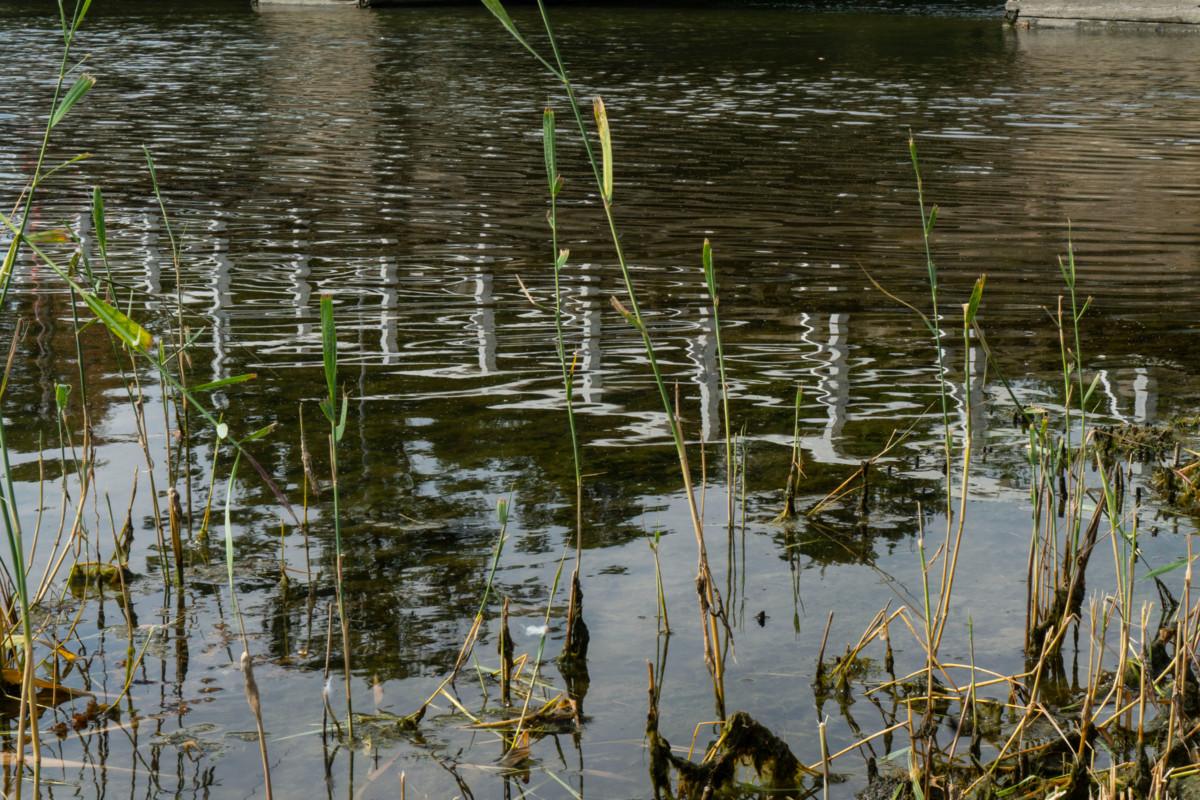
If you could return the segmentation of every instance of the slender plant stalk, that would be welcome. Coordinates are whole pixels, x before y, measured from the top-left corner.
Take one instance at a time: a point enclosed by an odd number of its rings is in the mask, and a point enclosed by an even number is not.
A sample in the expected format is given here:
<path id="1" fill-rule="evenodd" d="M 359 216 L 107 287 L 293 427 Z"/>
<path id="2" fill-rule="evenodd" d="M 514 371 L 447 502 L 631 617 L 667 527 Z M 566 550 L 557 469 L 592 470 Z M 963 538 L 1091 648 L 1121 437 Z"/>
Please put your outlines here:
<path id="1" fill-rule="evenodd" d="M 323 359 L 327 394 L 319 405 L 330 425 L 328 440 L 330 460 L 335 550 L 335 585 L 343 648 L 344 690 L 347 712 L 347 729 L 350 739 L 354 739 L 354 720 L 351 693 L 351 653 L 348 618 L 344 599 L 344 554 L 340 523 L 340 501 L 337 450 L 337 445 L 344 433 L 348 407 L 348 395 L 343 395 L 339 416 L 337 412 L 337 340 L 332 298 L 330 294 L 322 294 L 320 303 L 321 315 Z"/>
<path id="2" fill-rule="evenodd" d="M 939 395 L 943 421 L 943 440 L 947 479 L 946 500 L 946 514 L 947 526 L 951 525 L 952 492 L 949 485 L 950 475 L 951 432 L 949 413 L 949 401 L 942 343 L 942 334 L 940 322 L 938 271 L 932 255 L 931 238 L 939 208 L 935 205 L 927 209 L 924 196 L 923 184 L 915 138 L 910 131 L 908 142 L 910 157 L 914 172 L 922 230 L 922 240 L 927 271 L 932 313 L 925 321 L 933 339 L 937 361 Z"/>
<path id="3" fill-rule="evenodd" d="M 192 451 L 190 432 L 190 414 L 187 395 L 187 349 L 185 339 L 186 333 L 183 314 L 182 280 L 180 247 L 172 230 L 168 213 L 158 183 L 156 166 L 149 149 L 143 146 L 144 152 L 155 198 L 159 206 L 162 220 L 170 245 L 176 285 L 176 319 L 177 335 L 176 368 L 181 389 L 176 393 L 175 400 L 183 449 L 183 469 L 173 464 L 170 482 L 173 489 L 176 479 L 176 473 L 183 475 L 186 506 L 186 514 L 181 522 L 185 524 L 189 540 L 192 536 L 192 525 L 193 507 L 191 477 Z M 176 578 L 182 585 L 182 574 Z"/>
<path id="4" fill-rule="evenodd" d="M 526 695 L 513 737 L 513 748 L 517 747 L 521 739 L 521 733 L 526 719 L 531 698 L 536 687 L 555 596 L 558 588 L 566 555 L 565 550 L 558 563 L 551 587 L 538 647 L 533 663 L 533 668 L 531 673 L 529 690 Z"/>
<path id="5" fill-rule="evenodd" d="M 253 661 L 250 655 L 248 638 L 245 627 L 244 617 L 240 608 L 234 580 L 235 574 L 235 559 L 231 513 L 240 457 L 240 453 L 235 456 L 226 487 L 226 498 L 224 514 L 225 550 L 228 587 L 230 592 L 231 606 L 236 618 L 243 647 L 240 663 L 243 674 L 244 688 L 247 702 L 254 716 L 263 772 L 265 796 L 270 800 L 273 796 L 271 776 L 265 730 L 263 725 L 260 694 L 253 672 Z"/>
<path id="6" fill-rule="evenodd" d="M 574 357 L 568 360 L 563 325 L 563 302 L 561 275 L 569 256 L 569 250 L 560 250 L 557 225 L 558 197 L 564 182 L 557 169 L 555 112 L 547 107 L 543 114 L 543 148 L 550 206 L 547 219 L 551 234 L 554 294 L 554 321 L 556 337 L 556 349 L 562 378 L 571 446 L 575 493 L 575 562 L 570 584 L 564 652 L 572 657 L 583 655 L 581 644 L 578 634 L 582 610 L 579 606 L 582 593 L 580 589 L 583 527 L 583 483 L 581 450 L 574 408 Z"/>

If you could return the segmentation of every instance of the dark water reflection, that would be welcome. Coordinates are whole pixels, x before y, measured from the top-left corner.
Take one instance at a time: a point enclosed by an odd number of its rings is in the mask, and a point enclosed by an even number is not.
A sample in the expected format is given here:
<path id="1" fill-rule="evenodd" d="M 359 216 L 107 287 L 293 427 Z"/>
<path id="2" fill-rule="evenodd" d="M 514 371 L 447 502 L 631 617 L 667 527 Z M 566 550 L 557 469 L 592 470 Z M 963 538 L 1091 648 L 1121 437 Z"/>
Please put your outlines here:
<path id="1" fill-rule="evenodd" d="M 1004 30 L 993 16 L 808 13 L 786 8 L 570 8 L 558 13 L 561 43 L 584 94 L 604 93 L 616 135 L 618 217 L 670 379 L 680 385 L 689 437 L 721 438 L 714 341 L 698 266 L 702 238 L 715 243 L 735 415 L 749 436 L 748 529 L 728 579 L 739 621 L 730 705 L 750 709 L 809 758 L 816 754 L 811 669 L 827 610 L 840 609 L 833 640 L 852 639 L 881 604 L 914 592 L 916 503 L 937 507 L 936 430 L 921 417 L 936 397 L 931 349 L 918 324 L 868 285 L 861 264 L 899 295 L 923 304 L 925 275 L 906 138 L 911 129 L 922 152 L 927 194 L 941 206 L 936 242 L 950 319 L 979 272 L 989 273 L 983 324 L 1023 400 L 1055 404 L 1058 342 L 1047 314 L 1061 289 L 1055 261 L 1072 237 L 1081 265 L 1081 292 L 1095 297 L 1085 335 L 1105 414 L 1117 420 L 1158 421 L 1195 409 L 1200 258 L 1200 40 Z M 543 301 L 550 287 L 539 110 L 561 98 L 475 6 L 378 12 L 247 13 L 241 6 L 109 4 L 99 11 L 79 39 L 99 87 L 60 129 L 59 158 L 86 150 L 97 156 L 54 182 L 36 208 L 35 225 L 69 224 L 89 236 L 86 197 L 92 183 L 105 187 L 117 280 L 139 293 L 138 318 L 164 331 L 177 285 L 140 147 L 151 148 L 183 248 L 182 295 L 196 341 L 194 382 L 254 371 L 260 379 L 215 398 L 237 430 L 281 423 L 255 455 L 297 503 L 302 489 L 298 409 L 303 401 L 317 472 L 329 467 L 319 439 L 319 293 L 335 293 L 351 418 L 340 462 L 359 706 L 408 713 L 451 664 L 475 609 L 495 531 L 495 499 L 511 494 L 515 514 L 497 585 L 514 601 L 519 647 L 532 650 L 549 583 L 571 523 L 572 476 L 549 316 L 522 298 L 517 276 Z M 620 285 L 577 146 L 563 142 L 567 333 L 579 356 L 577 393 L 587 461 L 585 585 L 593 640 L 589 716 L 577 755 L 540 744 L 529 796 L 566 796 L 550 772 L 594 797 L 648 796 L 642 763 L 643 662 L 655 654 L 653 571 L 645 535 L 662 529 L 668 598 L 689 619 L 693 557 L 673 459 L 636 336 L 608 305 Z M 252 726 L 242 701 L 218 545 L 198 549 L 183 612 L 162 605 L 148 489 L 137 499 L 136 610 L 142 624 L 169 624 L 152 642 L 133 695 L 142 725 L 62 741 L 56 795 L 249 796 L 258 786 L 257 750 L 236 735 Z M 292 585 L 279 587 L 279 511 L 261 482 L 244 472 L 234 513 L 240 561 L 281 796 L 309 796 L 323 778 L 319 726 L 328 579 L 318 581 L 310 610 L 301 536 L 290 532 L 282 545 Z M 990 384 L 971 399 L 982 456 L 972 510 L 975 539 L 963 565 L 975 590 L 961 601 L 991 635 L 977 647 L 999 667 L 1018 663 L 1027 518 L 1021 452 L 1004 391 Z M 38 452 L 57 459 L 54 384 L 78 382 L 68 299 L 44 267 L 26 261 L 0 324 L 7 338 L 19 316 L 32 325 L 18 349 L 6 402 L 18 497 L 31 518 L 37 505 Z M 428 723 L 427 746 L 378 742 L 332 768 L 332 795 L 394 796 L 400 769 L 418 796 L 445 797 L 463 789 L 428 756 L 432 752 L 482 798 L 503 792 L 492 763 L 500 744 L 440 715 Z M 11 198 L 32 166 L 54 58 L 53 19 L 34 6 L 2 3 L 2 86 L 0 183 Z M 795 386 L 805 390 L 801 422 L 811 504 L 885 444 L 894 429 L 917 425 L 879 480 L 871 519 L 837 508 L 816 525 L 770 526 L 787 468 Z M 122 509 L 141 458 L 123 379 L 96 331 L 83 338 L 106 493 Z M 671 646 L 663 729 L 678 743 L 711 711 L 693 632 L 682 622 Z M 119 692 L 125 648 L 124 619 L 111 599 L 84 604 L 82 643 L 105 692 Z M 331 573 L 325 505 L 313 508 L 312 570 Z M 1145 545 L 1149 559 L 1174 559 L 1180 541 L 1166 534 Z M 211 439 L 203 439 L 193 487 L 206 498 Z M 712 467 L 709 517 L 720 518 L 720 470 Z M 108 553 L 109 523 L 99 511 L 87 520 Z M 945 357 L 959 380 L 963 347 L 950 336 Z M 162 418 L 150 413 L 152 445 L 161 446 Z M 831 729 L 840 747 L 854 738 L 840 720 Z M 229 461 L 222 457 L 215 489 L 220 504 Z"/>

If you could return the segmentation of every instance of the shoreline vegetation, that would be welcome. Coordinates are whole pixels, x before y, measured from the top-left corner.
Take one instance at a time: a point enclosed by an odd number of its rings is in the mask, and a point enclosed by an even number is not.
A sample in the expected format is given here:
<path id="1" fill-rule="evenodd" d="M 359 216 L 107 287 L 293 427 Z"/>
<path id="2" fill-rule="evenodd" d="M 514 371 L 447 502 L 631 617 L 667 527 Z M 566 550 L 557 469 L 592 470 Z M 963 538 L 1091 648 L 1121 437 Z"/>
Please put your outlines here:
<path id="1" fill-rule="evenodd" d="M 259 683 L 240 599 L 236 496 L 239 477 L 260 481 L 276 503 L 280 521 L 279 583 L 303 574 L 309 628 L 325 623 L 319 734 L 327 777 L 337 754 L 400 738 L 421 751 L 427 709 L 445 703 L 465 726 L 500 742 L 499 773 L 528 779 L 534 744 L 547 735 L 581 736 L 591 675 L 583 557 L 585 529 L 605 525 L 588 502 L 587 432 L 575 408 L 578 357 L 565 336 L 562 276 L 573 267 L 559 224 L 567 193 L 582 191 L 602 215 L 622 284 L 611 308 L 636 334 L 671 443 L 695 554 L 694 598 L 667 596 L 657 533 L 648 540 L 655 581 L 646 591 L 658 631 L 656 652 L 646 654 L 644 795 L 657 798 L 840 797 L 846 774 L 858 775 L 866 798 L 1164 798 L 1200 794 L 1200 600 L 1194 596 L 1192 534 L 1177 561 L 1148 565 L 1139 549 L 1139 508 L 1154 502 L 1200 512 L 1200 458 L 1178 429 L 1110 425 L 1094 412 L 1098 375 L 1088 375 L 1084 351 L 1090 298 L 1081 295 L 1074 246 L 1067 240 L 1048 323 L 1061 359 L 1060 397 L 1052 409 L 1023 403 L 1009 380 L 1010 359 L 988 346 L 984 274 L 966 297 L 946 297 L 935 257 L 938 208 L 926 199 L 916 141 L 908 140 L 928 298 L 901 298 L 866 267 L 866 279 L 927 333 L 937 398 L 923 417 L 940 423 L 937 507 L 917 507 L 917 602 L 882 605 L 853 643 L 830 640 L 836 612 L 829 611 L 810 686 L 796 686 L 815 701 L 820 759 L 805 764 L 782 736 L 729 702 L 726 687 L 737 666 L 731 589 L 720 586 L 711 561 L 724 549 L 732 576 L 737 538 L 747 527 L 748 442 L 730 385 L 722 332 L 720 242 L 697 241 L 694 280 L 703 290 L 716 348 L 721 442 L 695 442 L 685 430 L 688 398 L 660 367 L 660 350 L 620 233 L 619 122 L 600 97 L 579 99 L 543 1 L 536 2 L 544 37 L 528 40 L 499 0 L 482 0 L 504 31 L 554 80 L 559 96 L 541 117 L 549 247 L 546 266 L 522 277 L 521 290 L 535 311 L 552 317 L 563 420 L 558 435 L 571 455 L 573 529 L 562 546 L 531 652 L 519 653 L 509 625 L 514 601 L 497 582 L 510 524 L 510 498 L 497 502 L 495 536 L 475 615 L 448 671 L 404 715 L 354 710 L 353 604 L 347 601 L 338 447 L 345 447 L 351 388 L 339 382 L 336 296 L 325 292 L 318 301 L 324 385 L 313 385 L 320 399 L 298 409 L 303 480 L 288 488 L 254 454 L 277 430 L 239 425 L 216 395 L 260 379 L 250 372 L 203 383 L 192 373 L 190 353 L 199 335 L 185 315 L 182 251 L 149 149 L 145 166 L 169 244 L 176 287 L 171 310 L 147 327 L 136 320 L 134 291 L 115 277 L 102 186 L 89 197 L 90 233 L 34 225 L 35 199 L 45 183 L 90 155 L 46 163 L 55 129 L 98 84 L 71 49 L 93 3 L 80 0 L 70 10 L 59 0 L 62 56 L 37 159 L 25 189 L 0 219 L 6 233 L 0 299 L 4 304 L 23 264 L 34 262 L 50 270 L 68 293 L 78 380 L 55 385 L 56 437 L 38 455 L 38 507 L 18 504 L 4 400 L 26 324 L 13 321 L 0 391 L 0 507 L 6 546 L 1 582 L 6 791 L 14 798 L 43 796 L 45 786 L 46 741 L 93 724 L 137 725 L 132 689 L 155 637 L 132 614 L 130 558 L 137 493 L 147 493 L 153 510 L 157 575 L 166 625 L 182 624 L 197 554 L 217 537 L 225 559 L 222 592 L 230 607 L 229 657 L 238 664 L 267 798 L 274 796 L 271 750 L 280 743 L 263 720 L 278 697 Z M 1029 520 L 1026 571 L 1009 582 L 1024 597 L 1023 670 L 1009 674 L 975 662 L 975 622 L 961 618 L 961 556 L 971 548 L 971 478 L 978 463 L 971 405 L 980 381 L 1003 388 L 1025 440 Z M 97 459 L 85 343 L 101 335 L 135 424 L 141 459 L 127 500 L 111 495 L 104 483 L 115 468 Z M 790 454 L 775 525 L 789 530 L 836 506 L 868 518 L 883 460 L 912 434 L 904 428 L 815 503 L 802 502 L 806 474 L 800 442 L 802 387 L 796 387 Z M 695 709 L 690 747 L 673 746 L 663 735 L 662 687 L 670 637 L 689 627 L 698 635 L 712 712 Z M 66 594 L 114 596 L 125 615 L 121 687 L 101 697 L 77 632 L 86 602 L 64 615 Z M 585 190 L 565 183 L 559 165 L 560 112 L 579 144 L 595 185 Z M 309 539 L 313 511 L 332 529 L 331 575 L 313 571 Z M 838 750 L 829 746 L 827 709 L 844 717 L 856 739 Z M 552 621 L 566 621 L 555 684 L 546 656 Z M 862 729 L 848 711 L 855 697 L 878 710 L 882 726 Z M 288 564 L 282 538 L 291 530 L 304 537 L 304 568 Z M 1153 498 L 1133 478 L 1134 465 L 1153 465 Z M 471 790 L 441 754 L 426 749 L 469 798 Z M 704 512 L 709 489 L 720 496 L 721 525 Z M 72 721 L 46 726 L 47 711 L 69 707 Z M 582 789 L 546 770 L 566 796 L 583 797 Z M 949 364 L 947 341 L 959 342 L 966 364 Z M 88 522 L 99 508 L 107 515 L 108 537 Z M 312 453 L 327 450 L 328 475 L 318 475 Z M 955 396 L 966 404 L 961 420 L 951 413 Z M 329 424 L 321 444 L 314 410 Z M 494 654 L 476 647 L 492 631 Z M 1113 582 L 1096 584 L 1101 561 Z M 1158 603 L 1141 600 L 1152 584 Z"/>

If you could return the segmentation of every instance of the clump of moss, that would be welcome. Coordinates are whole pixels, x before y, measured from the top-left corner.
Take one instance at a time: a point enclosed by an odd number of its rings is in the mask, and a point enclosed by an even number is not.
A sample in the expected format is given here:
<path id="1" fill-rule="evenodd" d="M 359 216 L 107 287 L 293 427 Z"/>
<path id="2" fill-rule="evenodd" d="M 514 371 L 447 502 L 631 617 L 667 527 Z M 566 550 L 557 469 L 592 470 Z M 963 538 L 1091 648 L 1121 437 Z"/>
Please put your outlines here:
<path id="1" fill-rule="evenodd" d="M 774 796 L 795 797 L 806 795 L 810 792 L 802 788 L 804 780 L 816 774 L 799 761 L 785 742 L 745 712 L 736 712 L 724 724 L 720 737 L 709 748 L 703 760 L 698 764 L 672 753 L 669 744 L 658 731 L 657 708 L 653 692 L 647 724 L 647 732 L 650 749 L 650 771 L 656 797 L 676 797 L 686 800 L 700 800 L 704 798 L 733 798 L 745 796 L 747 788 L 738 782 L 737 775 L 739 765 L 747 765 L 755 771 L 758 783 L 750 791 L 756 796 L 763 793 Z M 670 790 L 670 771 L 673 767 L 679 776 L 676 792 Z"/>
<path id="2" fill-rule="evenodd" d="M 1153 473 L 1151 479 L 1151 487 L 1165 499 L 1167 503 L 1189 514 L 1200 515 L 1200 458 L 1180 466 L 1165 466 L 1157 468 Z"/>
<path id="3" fill-rule="evenodd" d="M 1180 444 L 1180 439 L 1176 429 L 1172 426 L 1142 425 L 1131 423 L 1101 426 L 1095 429 L 1095 441 L 1100 453 L 1106 457 L 1121 456 L 1144 462 L 1160 461 Z"/>

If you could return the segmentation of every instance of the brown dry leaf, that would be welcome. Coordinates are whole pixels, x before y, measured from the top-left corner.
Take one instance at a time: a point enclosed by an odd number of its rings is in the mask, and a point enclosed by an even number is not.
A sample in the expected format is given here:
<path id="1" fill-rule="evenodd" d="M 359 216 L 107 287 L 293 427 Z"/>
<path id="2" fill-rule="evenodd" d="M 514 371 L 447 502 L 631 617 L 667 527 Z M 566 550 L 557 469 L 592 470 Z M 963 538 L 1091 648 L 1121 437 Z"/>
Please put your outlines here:
<path id="1" fill-rule="evenodd" d="M 529 731 L 523 731 L 518 740 L 504 755 L 498 762 L 501 767 L 511 769 L 516 768 L 531 757 L 531 741 Z"/>

